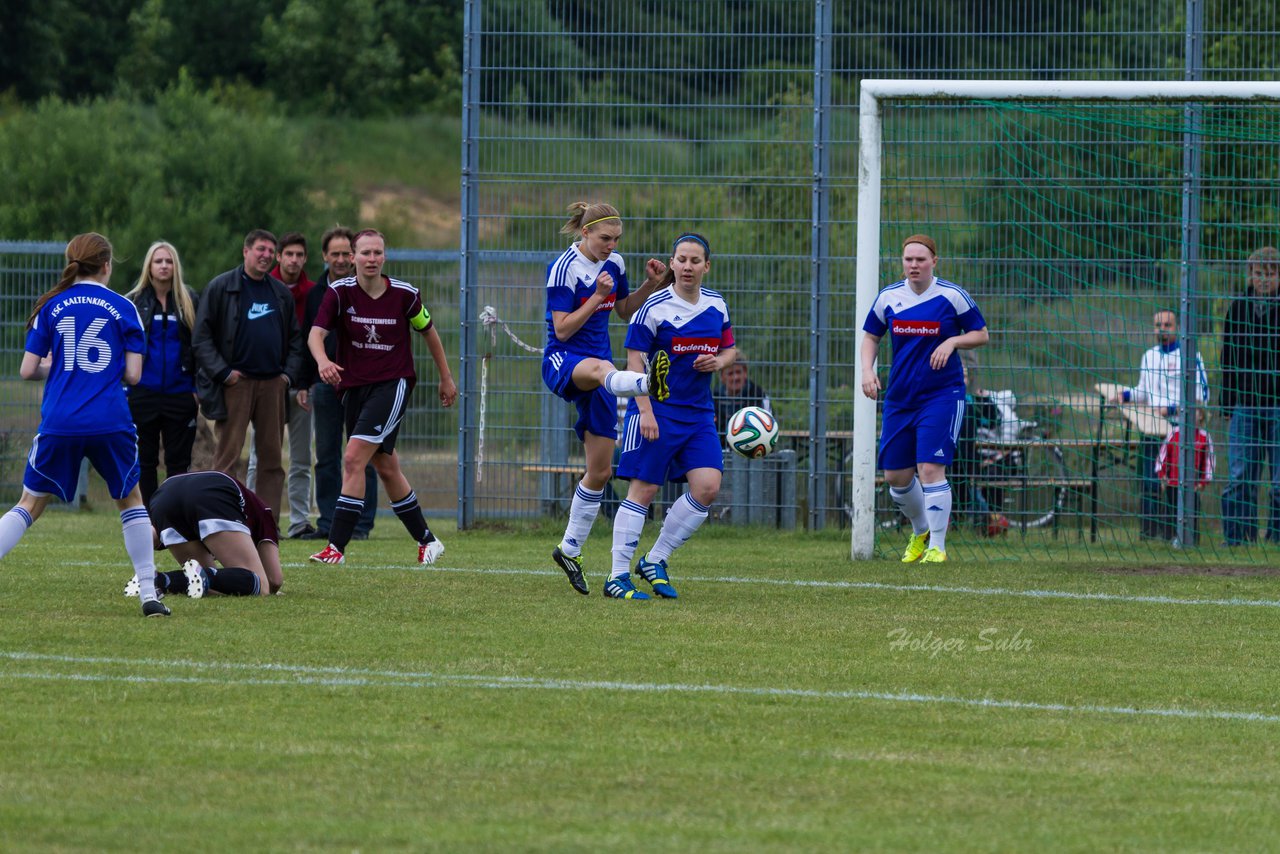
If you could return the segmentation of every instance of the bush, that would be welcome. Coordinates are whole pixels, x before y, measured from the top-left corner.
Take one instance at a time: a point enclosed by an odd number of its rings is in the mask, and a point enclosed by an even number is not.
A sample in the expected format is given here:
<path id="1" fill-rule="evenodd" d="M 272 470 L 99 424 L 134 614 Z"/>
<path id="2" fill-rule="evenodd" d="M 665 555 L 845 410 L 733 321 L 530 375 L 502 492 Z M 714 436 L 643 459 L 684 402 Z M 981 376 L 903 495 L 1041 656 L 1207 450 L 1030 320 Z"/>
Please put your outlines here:
<path id="1" fill-rule="evenodd" d="M 120 290 L 135 275 L 148 244 L 157 239 L 173 241 L 182 255 L 187 282 L 201 288 L 211 277 L 240 263 L 242 235 L 254 227 L 318 233 L 336 220 L 355 222 L 354 193 L 334 181 L 334 171 L 283 119 L 233 112 L 183 78 L 149 105 L 118 99 L 98 99 L 78 105 L 50 97 L 29 111 L 10 115 L 0 126 L 0 237 L 7 239 L 65 240 L 77 233 L 94 230 L 109 236 L 121 261 L 114 285 Z"/>

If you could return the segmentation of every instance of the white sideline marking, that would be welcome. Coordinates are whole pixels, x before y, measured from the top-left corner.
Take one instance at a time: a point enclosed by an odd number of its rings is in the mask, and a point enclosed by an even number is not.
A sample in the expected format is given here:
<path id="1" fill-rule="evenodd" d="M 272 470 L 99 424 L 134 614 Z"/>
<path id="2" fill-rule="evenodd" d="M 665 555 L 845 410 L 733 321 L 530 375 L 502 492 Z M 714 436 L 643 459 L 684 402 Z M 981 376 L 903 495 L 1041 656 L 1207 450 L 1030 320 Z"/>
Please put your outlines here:
<path id="1" fill-rule="evenodd" d="M 0 650 L 0 658 L 15 661 L 202 670 L 246 671 L 251 673 L 284 674 L 280 677 L 219 678 L 198 676 L 88 673 L 58 673 L 46 671 L 0 671 L 0 679 L 177 684 L 433 688 L 455 686 L 495 689 L 523 689 L 569 691 L 609 691 L 643 693 L 678 693 L 799 698 L 825 700 L 864 700 L 897 703 L 938 704 L 997 709 L 1271 723 L 1280 723 L 1280 715 L 1230 710 L 1064 704 L 900 692 L 852 691 L 703 684 L 651 683 L 391 671 L 292 665 L 72 656 Z"/>
<path id="2" fill-rule="evenodd" d="M 1115 602 L 1168 605 L 1280 608 L 1280 600 L 1229 598 L 1183 598 L 1167 596 L 1034 589 L 990 588 L 920 584 L 893 584 L 877 582 L 755 578 L 732 576 L 689 576 L 681 574 L 674 579 L 678 582 L 742 584 L 833 589 L 856 589 L 895 592 L 924 592 L 966 595 Z M 394 570 L 474 574 L 534 576 L 562 576 L 558 571 L 525 569 L 473 568 L 379 564 L 355 565 L 347 564 L 337 571 L 364 570 Z M 320 564 L 308 562 L 291 562 L 282 565 L 289 569 L 312 568 L 329 568 Z"/>

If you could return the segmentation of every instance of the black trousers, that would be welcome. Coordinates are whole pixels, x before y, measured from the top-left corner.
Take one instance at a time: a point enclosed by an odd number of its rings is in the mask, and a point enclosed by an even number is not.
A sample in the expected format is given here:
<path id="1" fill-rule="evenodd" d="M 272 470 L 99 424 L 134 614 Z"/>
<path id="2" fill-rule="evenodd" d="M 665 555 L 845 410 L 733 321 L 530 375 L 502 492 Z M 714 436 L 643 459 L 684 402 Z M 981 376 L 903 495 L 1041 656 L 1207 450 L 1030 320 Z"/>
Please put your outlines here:
<path id="1" fill-rule="evenodd" d="M 130 409 L 137 430 L 140 471 L 140 488 L 143 501 L 147 506 L 158 485 L 159 449 L 163 438 L 166 477 L 186 473 L 190 467 L 196 431 L 197 404 L 194 395 L 188 393 L 178 394 L 159 393 L 135 386 L 128 395 Z"/>

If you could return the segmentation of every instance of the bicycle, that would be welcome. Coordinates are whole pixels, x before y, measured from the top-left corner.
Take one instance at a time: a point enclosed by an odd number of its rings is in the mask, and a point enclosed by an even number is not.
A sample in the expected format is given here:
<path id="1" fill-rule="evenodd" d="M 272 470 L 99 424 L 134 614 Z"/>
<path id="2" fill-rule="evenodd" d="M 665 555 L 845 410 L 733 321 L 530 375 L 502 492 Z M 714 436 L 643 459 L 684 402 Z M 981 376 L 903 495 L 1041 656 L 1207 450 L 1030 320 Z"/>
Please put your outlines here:
<path id="1" fill-rule="evenodd" d="M 965 507 L 953 511 L 955 520 L 966 514 L 978 514 L 980 527 L 986 529 L 988 517 L 1006 519 L 1010 527 L 1025 531 L 1050 525 L 1066 505 L 1069 489 L 1065 484 L 1069 477 L 1063 449 L 1041 433 L 1035 421 L 1021 421 L 1012 436 L 1007 438 L 999 425 L 978 428 L 974 449 L 975 467 L 970 474 L 962 461 L 958 461 L 950 478 L 957 492 L 972 490 Z M 908 522 L 889 501 L 883 500 L 888 491 L 886 486 L 877 491 L 877 515 L 879 528 L 889 529 L 904 525 Z"/>

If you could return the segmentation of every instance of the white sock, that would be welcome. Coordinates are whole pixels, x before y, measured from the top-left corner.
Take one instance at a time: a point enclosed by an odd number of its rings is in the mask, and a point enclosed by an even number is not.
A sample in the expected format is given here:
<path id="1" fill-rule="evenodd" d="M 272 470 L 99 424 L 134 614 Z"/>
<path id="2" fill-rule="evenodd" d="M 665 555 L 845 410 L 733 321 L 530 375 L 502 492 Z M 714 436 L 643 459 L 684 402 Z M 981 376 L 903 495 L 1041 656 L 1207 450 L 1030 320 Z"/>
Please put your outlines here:
<path id="1" fill-rule="evenodd" d="M 134 567 L 139 583 L 139 599 L 144 603 L 157 598 L 155 588 L 155 571 L 152 530 L 150 519 L 145 506 L 140 506 L 121 511 L 122 532 L 126 550 Z"/>
<path id="2" fill-rule="evenodd" d="M 617 396 L 629 398 L 649 394 L 648 379 L 646 374 L 638 372 L 614 370 L 605 377 L 604 387 L 607 391 Z"/>
<path id="3" fill-rule="evenodd" d="M 18 543 L 29 527 L 33 524 L 33 520 L 28 511 L 18 505 L 0 517 L 0 558 L 4 557 Z"/>
<path id="4" fill-rule="evenodd" d="M 604 491 L 591 491 L 581 482 L 577 485 L 571 504 L 568 523 L 560 545 L 561 551 L 567 555 L 575 557 L 580 555 L 589 535 L 594 521 L 598 514 Z"/>
<path id="5" fill-rule="evenodd" d="M 611 578 L 626 576 L 630 572 L 631 562 L 637 549 L 649 509 L 629 500 L 623 500 L 614 518 L 612 555 L 613 555 Z"/>
<path id="6" fill-rule="evenodd" d="M 923 486 L 923 493 L 930 534 L 929 547 L 945 551 L 947 534 L 952 503 L 952 493 L 948 480 L 941 481 Z"/>
<path id="7" fill-rule="evenodd" d="M 889 491 L 891 499 L 898 508 L 911 522 L 914 534 L 919 535 L 930 529 L 924 506 L 924 495 L 918 479 L 913 477 L 911 484 L 902 489 L 891 486 Z"/>
<path id="8" fill-rule="evenodd" d="M 648 552 L 647 559 L 652 562 L 668 561 L 676 549 L 684 544 L 709 516 L 709 508 L 700 504 L 686 492 L 669 508 L 657 540 Z"/>

